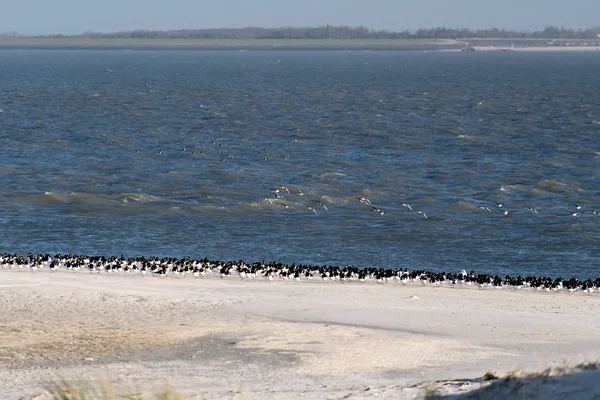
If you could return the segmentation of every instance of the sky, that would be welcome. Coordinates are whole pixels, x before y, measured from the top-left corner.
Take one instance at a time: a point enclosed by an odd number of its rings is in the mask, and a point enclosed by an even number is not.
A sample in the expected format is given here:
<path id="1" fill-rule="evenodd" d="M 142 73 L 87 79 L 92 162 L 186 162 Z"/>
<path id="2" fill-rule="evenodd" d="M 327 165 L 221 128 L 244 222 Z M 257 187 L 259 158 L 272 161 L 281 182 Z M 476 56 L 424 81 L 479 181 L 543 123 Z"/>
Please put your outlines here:
<path id="1" fill-rule="evenodd" d="M 87 31 L 106 32 L 141 29 L 157 30 L 215 28 L 236 28 L 250 26 L 266 27 L 336 25 L 365 26 L 371 29 L 398 31 L 441 26 L 474 29 L 495 27 L 520 31 L 540 30 L 549 25 L 586 29 L 600 25 L 600 0 L 324 0 L 92 0 L 0 0 L 0 32 L 17 32 L 21 34 L 75 34 Z"/>

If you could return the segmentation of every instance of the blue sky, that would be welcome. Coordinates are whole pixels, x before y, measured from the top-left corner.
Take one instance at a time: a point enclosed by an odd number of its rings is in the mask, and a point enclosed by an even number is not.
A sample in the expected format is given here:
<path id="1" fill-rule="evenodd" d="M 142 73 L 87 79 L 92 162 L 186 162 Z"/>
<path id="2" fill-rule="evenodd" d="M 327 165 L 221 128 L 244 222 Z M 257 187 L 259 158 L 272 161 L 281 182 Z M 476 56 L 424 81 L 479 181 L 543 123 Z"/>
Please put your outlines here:
<path id="1" fill-rule="evenodd" d="M 327 23 L 334 25 L 362 25 L 374 29 L 400 30 L 439 26 L 475 28 L 496 27 L 522 31 L 542 29 L 545 25 L 553 25 L 577 28 L 587 28 L 600 25 L 600 0 L 367 0 L 192 0 L 0 0 L 0 32 L 16 31 L 25 34 L 79 33 L 89 30 L 100 32 L 140 29 L 167 29 L 260 26 L 267 27 L 290 26 L 315 26 Z"/>

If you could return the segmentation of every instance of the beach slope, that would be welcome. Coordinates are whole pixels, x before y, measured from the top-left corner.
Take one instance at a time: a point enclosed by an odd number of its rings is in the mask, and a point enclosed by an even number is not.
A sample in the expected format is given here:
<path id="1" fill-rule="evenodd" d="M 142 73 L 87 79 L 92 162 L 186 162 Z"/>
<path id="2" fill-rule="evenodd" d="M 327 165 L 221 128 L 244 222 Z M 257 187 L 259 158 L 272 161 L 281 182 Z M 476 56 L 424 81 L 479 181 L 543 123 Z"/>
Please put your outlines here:
<path id="1" fill-rule="evenodd" d="M 600 318 L 600 295 L 577 293 L 549 293 L 526 290 L 472 288 L 348 282 L 240 280 L 236 278 L 165 278 L 71 272 L 37 272 L 5 270 L 0 272 L 0 392 L 6 400 L 39 395 L 49 382 L 60 377 L 72 380 L 105 378 L 138 390 L 153 392 L 164 382 L 190 398 L 238 399 L 331 398 L 418 398 L 435 389 L 442 396 L 459 394 L 483 385 L 479 380 L 489 369 L 501 374 L 514 370 L 539 371 L 566 363 L 573 365 L 598 359 Z"/>

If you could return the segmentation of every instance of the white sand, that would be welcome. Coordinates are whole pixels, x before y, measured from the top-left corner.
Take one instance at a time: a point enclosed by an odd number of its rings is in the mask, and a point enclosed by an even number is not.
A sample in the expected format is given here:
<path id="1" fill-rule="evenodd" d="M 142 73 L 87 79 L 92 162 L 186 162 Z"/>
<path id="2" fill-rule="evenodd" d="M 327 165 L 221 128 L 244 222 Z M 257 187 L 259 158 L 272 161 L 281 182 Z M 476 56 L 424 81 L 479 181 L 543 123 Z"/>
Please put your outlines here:
<path id="1" fill-rule="evenodd" d="M 206 278 L 202 279 L 99 275 L 82 272 L 33 273 L 26 271 L 0 271 L 0 392 L 4 400 L 39 394 L 48 380 L 64 377 L 71 379 L 105 378 L 151 392 L 165 382 L 191 398 L 222 399 L 261 399 L 416 398 L 423 395 L 425 387 L 440 387 L 441 394 L 456 393 L 479 386 L 477 382 L 462 381 L 481 377 L 488 370 L 503 372 L 518 369 L 534 372 L 565 361 L 576 364 L 597 359 L 600 354 L 600 295 L 466 288 L 434 288 L 417 285 L 275 281 Z"/>
<path id="2" fill-rule="evenodd" d="M 508 46 L 488 46 L 485 51 L 486 46 L 474 46 L 478 49 L 477 52 L 492 52 L 505 51 L 528 52 L 570 52 L 568 53 L 577 52 L 600 52 L 600 47 L 592 46 L 542 46 L 520 47 L 516 47 L 512 48 Z M 447 52 L 462 52 L 462 49 L 444 49 L 438 51 Z"/>
<path id="3" fill-rule="evenodd" d="M 600 52 L 600 47 L 592 46 L 541 46 L 539 47 L 515 47 L 513 51 L 530 52 Z"/>

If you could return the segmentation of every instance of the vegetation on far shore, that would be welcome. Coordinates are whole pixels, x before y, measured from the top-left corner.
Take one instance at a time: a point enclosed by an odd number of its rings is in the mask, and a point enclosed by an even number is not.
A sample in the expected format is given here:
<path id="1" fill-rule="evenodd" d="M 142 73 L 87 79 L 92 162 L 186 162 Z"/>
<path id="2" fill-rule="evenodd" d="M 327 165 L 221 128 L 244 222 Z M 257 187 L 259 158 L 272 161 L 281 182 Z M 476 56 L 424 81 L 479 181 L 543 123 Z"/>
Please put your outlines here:
<path id="1" fill-rule="evenodd" d="M 573 39 L 600 40 L 600 26 L 587 29 L 576 29 L 553 26 L 547 26 L 542 30 L 526 32 L 494 28 L 473 30 L 466 28 L 451 28 L 445 27 L 423 28 L 412 32 L 408 30 L 396 31 L 369 29 L 363 26 L 333 26 L 328 24 L 323 26 L 311 27 L 291 27 L 269 28 L 254 27 L 236 28 L 203 29 L 159 30 L 138 30 L 103 33 L 90 31 L 77 35 L 65 35 L 59 34 L 53 35 L 35 36 L 39 38 L 113 39 L 196 39 L 213 40 L 217 39 L 234 40 L 321 40 L 329 39 L 340 40 L 370 40 L 393 39 L 397 40 L 432 39 L 471 39 L 475 38 L 514 39 Z M 14 32 L 0 34 L 4 38 L 17 38 L 23 37 Z"/>
<path id="2" fill-rule="evenodd" d="M 337 49 L 341 50 L 362 49 L 376 50 L 381 49 L 417 50 L 458 49 L 487 40 L 498 42 L 509 39 L 511 44 L 519 47 L 556 46 L 600 46 L 600 27 L 582 30 L 549 26 L 542 31 L 520 32 L 494 28 L 481 30 L 442 28 L 420 29 L 414 32 L 375 31 L 362 26 L 357 27 L 324 25 L 326 26 L 298 28 L 294 27 L 274 28 L 265 28 L 251 27 L 235 29 L 194 29 L 159 31 L 155 30 L 139 30 L 108 33 L 87 32 L 79 35 L 65 35 L 23 36 L 13 33 L 0 34 L 0 48 L 73 48 L 96 49 L 245 49 Z"/>

